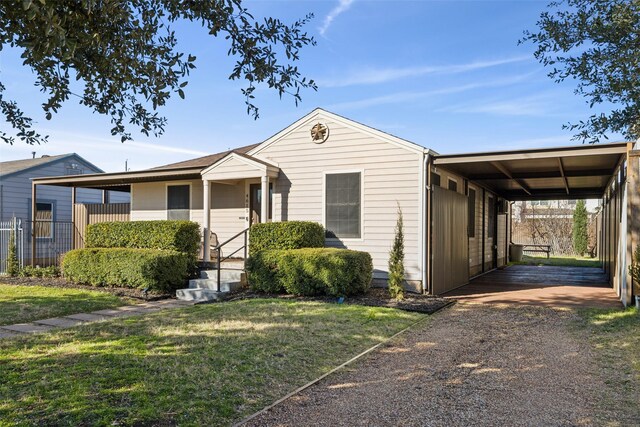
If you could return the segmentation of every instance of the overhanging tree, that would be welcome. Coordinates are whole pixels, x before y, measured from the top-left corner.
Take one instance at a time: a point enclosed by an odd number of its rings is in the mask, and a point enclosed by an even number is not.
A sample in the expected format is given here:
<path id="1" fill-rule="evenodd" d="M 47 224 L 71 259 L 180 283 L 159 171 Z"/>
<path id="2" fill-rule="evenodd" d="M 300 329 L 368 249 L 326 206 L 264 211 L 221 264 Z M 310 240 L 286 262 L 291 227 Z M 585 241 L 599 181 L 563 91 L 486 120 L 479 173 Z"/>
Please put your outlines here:
<path id="1" fill-rule="evenodd" d="M 537 46 L 535 57 L 543 64 L 551 69 L 549 76 L 558 82 L 571 78 L 577 80 L 576 94 L 586 97 L 591 108 L 598 107 L 603 109 L 576 123 L 568 123 L 563 127 L 575 132 L 574 139 L 592 143 L 598 142 L 610 132 L 620 133 L 629 139 L 637 139 L 640 135 L 640 57 L 640 0 L 563 0 L 550 2 L 547 10 L 541 14 L 537 24 L 539 32 L 526 31 L 522 42 L 531 42 Z"/>
<path id="2" fill-rule="evenodd" d="M 303 77 L 294 63 L 299 60 L 300 50 L 306 45 L 314 45 L 315 41 L 303 31 L 304 25 L 312 18 L 311 14 L 289 25 L 273 17 L 258 21 L 243 7 L 242 0 L 24 0 L 20 1 L 0 1 L 0 51 L 10 46 L 22 52 L 23 64 L 34 72 L 37 84 L 48 99 L 42 104 L 45 116 L 49 120 L 71 96 L 93 111 L 110 117 L 112 125 L 111 134 L 120 136 L 123 142 L 131 138 L 131 127 L 147 135 L 161 135 L 167 120 L 157 112 L 175 93 L 183 99 L 189 73 L 195 66 L 196 56 L 177 51 L 177 36 L 171 25 L 182 19 L 207 28 L 212 37 L 224 36 L 228 44 L 228 54 L 237 60 L 228 77 L 233 80 L 245 80 L 245 86 L 241 90 L 247 106 L 247 113 L 258 118 L 258 108 L 254 102 L 254 89 L 262 82 L 282 95 L 291 95 L 297 104 L 301 100 L 300 89 L 308 88 L 317 89 L 314 81 Z M 15 130 L 14 135 L 0 129 L 0 139 L 12 145 L 17 138 L 29 144 L 41 143 L 47 139 L 34 128 L 34 121 L 25 114 L 16 101 L 6 98 L 5 86 L 0 79 L 0 112 Z"/>

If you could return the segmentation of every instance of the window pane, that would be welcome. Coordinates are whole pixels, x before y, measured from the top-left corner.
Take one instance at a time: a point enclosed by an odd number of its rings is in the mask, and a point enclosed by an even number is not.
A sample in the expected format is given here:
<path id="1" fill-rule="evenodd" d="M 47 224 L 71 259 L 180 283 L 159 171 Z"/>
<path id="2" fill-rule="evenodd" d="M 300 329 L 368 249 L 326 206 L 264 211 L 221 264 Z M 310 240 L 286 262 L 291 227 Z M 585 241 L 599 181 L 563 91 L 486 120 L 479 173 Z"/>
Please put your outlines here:
<path id="1" fill-rule="evenodd" d="M 170 220 L 190 220 L 190 185 L 176 185 L 174 186 L 169 186 L 167 190 L 167 218 Z"/>
<path id="2" fill-rule="evenodd" d="M 330 174 L 326 175 L 325 219 L 327 231 L 327 237 L 350 238 L 359 238 L 361 235 L 360 227 L 361 229 L 360 211 L 361 207 L 361 178 L 360 173 L 346 173 L 344 174 Z"/>
<path id="3" fill-rule="evenodd" d="M 440 175 L 439 175 L 435 173 L 431 172 L 431 184 L 436 186 L 440 186 Z"/>
<path id="4" fill-rule="evenodd" d="M 53 203 L 36 203 L 36 221 L 37 219 L 35 230 L 36 237 L 43 238 L 48 238 L 52 236 L 53 207 Z"/>
<path id="5" fill-rule="evenodd" d="M 448 189 L 452 191 L 457 192 L 457 182 L 452 180 L 449 180 L 448 185 Z"/>

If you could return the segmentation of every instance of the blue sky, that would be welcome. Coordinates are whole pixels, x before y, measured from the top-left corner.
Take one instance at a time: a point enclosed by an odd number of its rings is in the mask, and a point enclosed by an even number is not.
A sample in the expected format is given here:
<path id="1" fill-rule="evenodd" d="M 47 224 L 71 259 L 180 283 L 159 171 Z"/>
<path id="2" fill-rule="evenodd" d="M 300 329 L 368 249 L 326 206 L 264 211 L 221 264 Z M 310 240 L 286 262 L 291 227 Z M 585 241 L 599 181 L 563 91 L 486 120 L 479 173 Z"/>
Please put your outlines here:
<path id="1" fill-rule="evenodd" d="M 109 119 L 97 115 L 71 101 L 50 121 L 45 120 L 39 105 L 44 99 L 33 85 L 34 78 L 29 69 L 21 67 L 18 52 L 5 50 L 0 55 L 0 70 L 9 96 L 17 100 L 38 123 L 39 129 L 50 135 L 50 143 L 32 148 L 20 142 L 12 146 L 0 145 L 2 161 L 30 157 L 33 150 L 37 155 L 76 152 L 107 171 L 121 171 L 127 159 L 130 169 L 143 169 L 262 141 L 315 108 L 320 107 L 444 153 L 496 150 L 577 144 L 561 124 L 587 117 L 591 112 L 583 99 L 573 94 L 574 82 L 557 84 L 546 76 L 546 70 L 533 57 L 534 46 L 517 44 L 525 29 L 535 29 L 535 22 L 547 4 L 542 1 L 284 1 L 247 1 L 246 5 L 257 17 L 270 15 L 291 22 L 312 11 L 316 16 L 306 29 L 317 39 L 317 46 L 304 48 L 299 66 L 304 75 L 317 80 L 319 90 L 302 92 L 303 102 L 296 108 L 293 99 L 283 98 L 265 88 L 255 91 L 261 116 L 257 121 L 247 115 L 240 83 L 226 80 L 235 62 L 227 56 L 224 42 L 207 36 L 206 31 L 191 23 L 178 23 L 176 27 L 183 51 L 195 54 L 198 58 L 183 100 L 176 96 L 161 112 L 170 120 L 162 138 L 135 135 L 135 140 L 123 144 L 110 135 Z"/>

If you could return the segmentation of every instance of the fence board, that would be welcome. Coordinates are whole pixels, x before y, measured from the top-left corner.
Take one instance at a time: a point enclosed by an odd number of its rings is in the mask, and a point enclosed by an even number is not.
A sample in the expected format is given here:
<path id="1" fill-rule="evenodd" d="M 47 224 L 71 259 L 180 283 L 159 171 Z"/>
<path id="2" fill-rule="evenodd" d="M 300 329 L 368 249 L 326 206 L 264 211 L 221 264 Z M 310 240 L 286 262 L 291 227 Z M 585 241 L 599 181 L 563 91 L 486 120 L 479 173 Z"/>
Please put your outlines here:
<path id="1" fill-rule="evenodd" d="M 112 203 L 108 204 L 77 204 L 74 206 L 75 214 L 74 248 L 81 248 L 85 247 L 85 239 L 87 226 L 91 224 L 106 222 L 126 222 L 130 220 L 130 203 Z"/>

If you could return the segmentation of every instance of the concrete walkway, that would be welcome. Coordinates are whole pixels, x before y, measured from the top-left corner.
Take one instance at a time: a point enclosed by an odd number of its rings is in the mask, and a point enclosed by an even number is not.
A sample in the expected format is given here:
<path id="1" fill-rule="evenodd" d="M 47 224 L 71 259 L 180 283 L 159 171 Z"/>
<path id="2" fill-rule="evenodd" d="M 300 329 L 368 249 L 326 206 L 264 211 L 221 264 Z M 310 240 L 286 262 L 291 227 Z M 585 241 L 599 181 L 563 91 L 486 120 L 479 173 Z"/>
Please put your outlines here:
<path id="1" fill-rule="evenodd" d="M 67 328 L 83 324 L 150 313 L 162 310 L 180 308 L 193 305 L 195 303 L 179 300 L 169 299 L 167 300 L 153 301 L 140 304 L 122 306 L 112 309 L 105 309 L 87 313 L 78 313 L 60 317 L 38 320 L 28 323 L 22 323 L 10 325 L 0 326 L 0 339 L 16 337 L 22 335 L 46 332 L 60 328 Z"/>
<path id="2" fill-rule="evenodd" d="M 341 426 L 541 426 L 637 425 L 640 419 L 639 392 L 634 386 L 614 380 L 597 365 L 588 343 L 588 337 L 572 328 L 577 315 L 571 310 L 554 309 L 524 305 L 513 306 L 459 303 L 438 313 L 414 330 L 352 365 L 326 378 L 248 422 L 246 426 L 336 427 Z"/>

